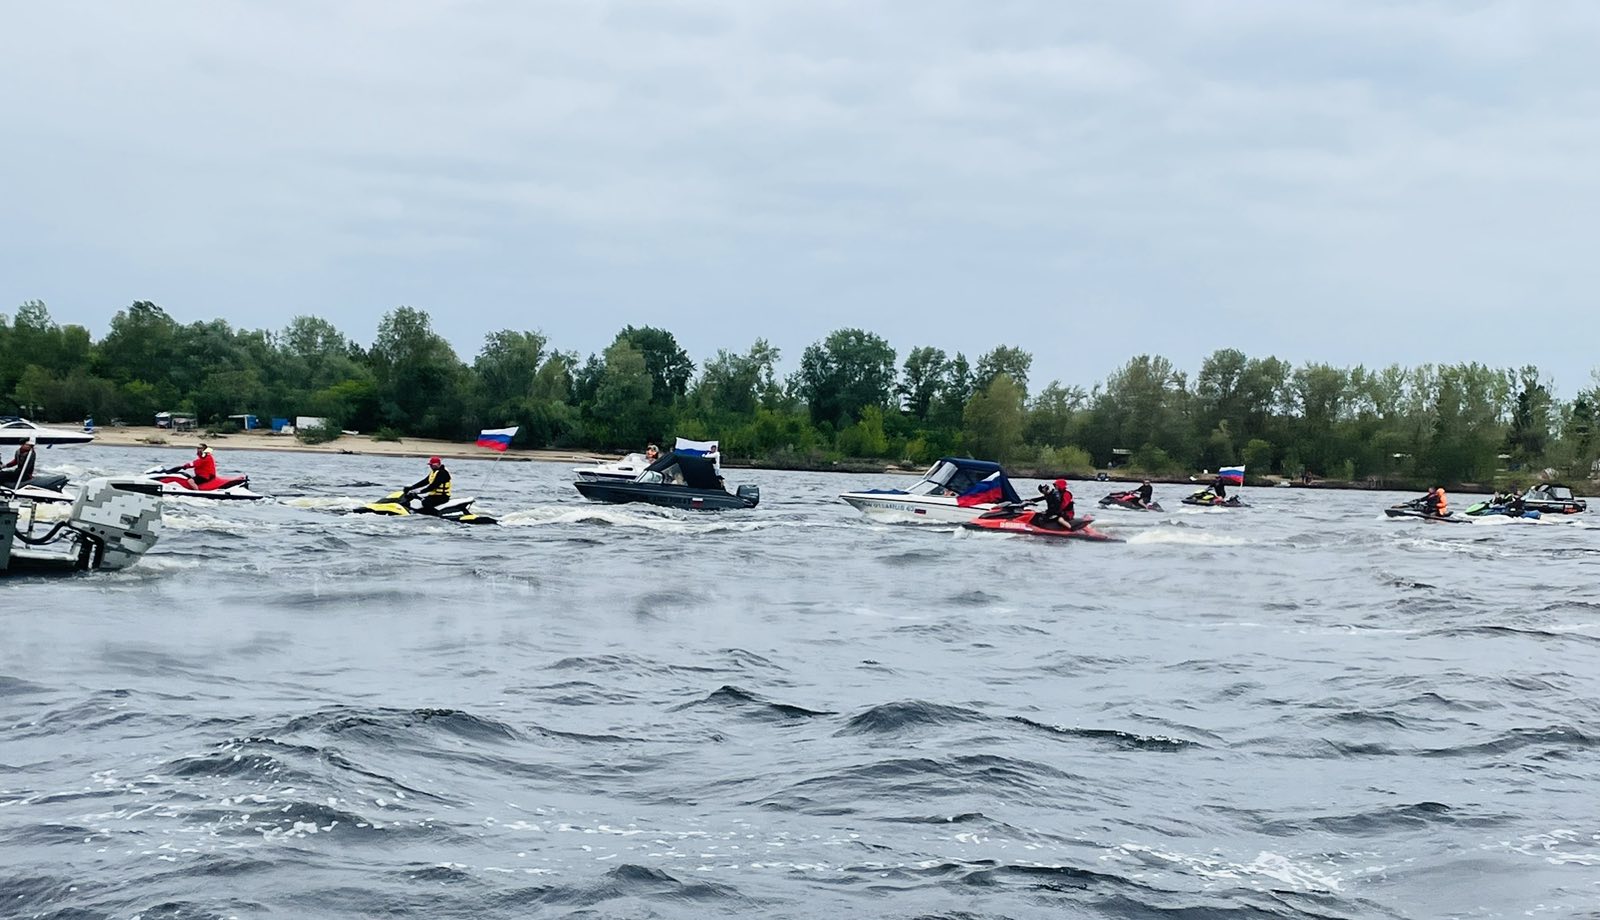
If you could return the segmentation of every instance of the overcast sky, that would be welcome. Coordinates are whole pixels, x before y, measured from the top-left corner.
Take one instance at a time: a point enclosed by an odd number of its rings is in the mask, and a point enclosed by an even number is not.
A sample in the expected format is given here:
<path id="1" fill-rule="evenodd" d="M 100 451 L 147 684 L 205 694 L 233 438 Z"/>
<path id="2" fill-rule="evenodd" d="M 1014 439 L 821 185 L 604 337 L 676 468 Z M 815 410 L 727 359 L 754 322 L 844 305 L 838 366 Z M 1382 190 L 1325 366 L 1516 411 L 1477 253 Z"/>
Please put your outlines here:
<path id="1" fill-rule="evenodd" d="M 901 352 L 928 344 L 974 356 L 997 344 L 1020 344 L 1035 353 L 1035 389 L 1053 377 L 1088 386 L 1141 350 L 1164 354 L 1191 372 L 1216 347 L 1333 363 L 1538 362 L 1569 397 L 1597 366 L 1597 267 L 1600 263 L 1600 4 L 1436 2 L 854 2 L 755 0 L 539 3 L 512 1 L 53 2 L 0 4 L 0 311 L 41 298 L 57 318 L 103 334 L 111 315 L 135 299 L 155 300 L 181 321 L 222 317 L 238 326 L 278 328 L 300 312 L 324 316 L 367 344 L 382 313 L 402 303 L 427 310 L 468 361 L 494 328 L 540 328 L 560 348 L 597 352 L 628 322 L 669 328 L 696 360 L 767 337 L 793 367 L 805 345 L 844 325 L 875 330 Z"/>

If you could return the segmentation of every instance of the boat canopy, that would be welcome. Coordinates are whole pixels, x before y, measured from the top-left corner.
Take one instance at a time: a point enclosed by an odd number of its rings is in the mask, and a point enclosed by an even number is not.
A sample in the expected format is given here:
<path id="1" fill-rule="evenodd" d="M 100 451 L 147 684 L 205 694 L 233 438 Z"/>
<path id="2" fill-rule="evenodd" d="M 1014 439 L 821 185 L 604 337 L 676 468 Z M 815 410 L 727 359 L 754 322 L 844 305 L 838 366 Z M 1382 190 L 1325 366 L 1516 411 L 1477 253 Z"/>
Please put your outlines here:
<path id="1" fill-rule="evenodd" d="M 1528 491 L 1527 497 L 1538 499 L 1561 501 L 1570 501 L 1574 499 L 1573 491 L 1567 486 L 1555 483 L 1538 484 Z"/>
<path id="2" fill-rule="evenodd" d="M 998 463 L 968 458 L 945 457 L 936 462 L 923 477 L 924 482 L 931 483 L 945 490 L 946 494 L 961 496 L 998 492 L 996 497 L 982 497 L 983 502 L 1019 502 L 1020 498 L 1012 486 L 1006 473 Z"/>
<path id="3" fill-rule="evenodd" d="M 726 490 L 717 471 L 713 458 L 702 454 L 681 452 L 675 450 L 671 453 L 661 456 L 640 474 L 637 482 L 658 482 L 670 485 L 686 486 L 692 488 Z"/>

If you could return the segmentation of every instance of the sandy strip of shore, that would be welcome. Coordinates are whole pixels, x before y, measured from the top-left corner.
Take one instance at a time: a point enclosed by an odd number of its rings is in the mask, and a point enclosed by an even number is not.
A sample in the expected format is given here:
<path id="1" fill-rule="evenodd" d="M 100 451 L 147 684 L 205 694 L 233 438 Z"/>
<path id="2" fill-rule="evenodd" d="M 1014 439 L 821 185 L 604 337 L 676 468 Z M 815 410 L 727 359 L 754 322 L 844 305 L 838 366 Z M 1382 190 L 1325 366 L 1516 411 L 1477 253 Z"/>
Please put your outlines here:
<path id="1" fill-rule="evenodd" d="M 147 426 L 128 426 L 113 428 L 96 428 L 94 441 L 95 445 L 134 447 L 162 446 L 192 448 L 202 440 L 218 451 L 253 450 L 427 458 L 434 455 L 455 459 L 496 459 L 497 452 L 466 443 L 409 437 L 398 441 L 378 441 L 367 435 L 344 435 L 326 443 L 308 444 L 289 436 L 260 431 L 238 432 L 220 436 L 207 437 L 200 431 L 174 431 Z M 596 458 L 611 459 L 616 458 L 573 451 L 510 449 L 497 456 L 504 460 L 584 463 Z"/>

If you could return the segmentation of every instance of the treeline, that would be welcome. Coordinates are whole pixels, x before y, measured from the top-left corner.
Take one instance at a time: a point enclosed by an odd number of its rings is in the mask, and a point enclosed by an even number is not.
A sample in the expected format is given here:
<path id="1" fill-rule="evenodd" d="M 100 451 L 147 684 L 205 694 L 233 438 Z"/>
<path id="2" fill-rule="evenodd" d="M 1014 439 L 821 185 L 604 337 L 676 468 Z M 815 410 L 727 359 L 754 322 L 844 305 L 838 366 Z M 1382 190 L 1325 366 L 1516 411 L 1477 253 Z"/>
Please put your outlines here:
<path id="1" fill-rule="evenodd" d="M 322 318 L 298 317 L 281 331 L 239 330 L 220 320 L 180 324 L 154 303 L 138 302 L 117 313 L 106 336 L 95 342 L 82 326 L 55 324 L 44 304 L 31 301 L 0 321 L 0 394 L 22 413 L 43 421 L 120 418 L 147 425 L 157 411 L 186 412 L 217 428 L 232 414 L 325 417 L 338 427 L 399 435 L 469 439 L 482 427 L 520 426 L 516 447 L 624 449 L 677 436 L 720 439 L 729 456 L 793 465 L 817 465 L 852 457 L 924 463 L 948 453 L 993 458 L 1022 469 L 1080 473 L 1113 466 L 1154 473 L 1185 473 L 1244 462 L 1252 474 L 1413 482 L 1489 482 L 1500 470 L 1556 470 L 1560 475 L 1587 478 L 1596 459 L 1600 384 L 1559 402 L 1536 367 L 1498 369 L 1475 364 L 1343 368 L 1250 357 L 1229 348 L 1208 356 L 1192 380 L 1164 357 L 1139 355 L 1090 390 L 1056 381 L 1030 390 L 1032 355 L 1016 347 L 999 346 L 973 360 L 932 347 L 913 347 L 903 357 L 880 336 L 857 329 L 838 330 L 804 350 L 797 370 L 780 380 L 778 350 L 759 339 L 745 352 L 721 351 L 698 366 L 665 329 L 628 326 L 597 356 L 556 349 L 537 330 L 491 332 L 469 365 L 434 331 L 428 313 L 403 306 L 384 316 L 372 346 L 363 348 Z"/>

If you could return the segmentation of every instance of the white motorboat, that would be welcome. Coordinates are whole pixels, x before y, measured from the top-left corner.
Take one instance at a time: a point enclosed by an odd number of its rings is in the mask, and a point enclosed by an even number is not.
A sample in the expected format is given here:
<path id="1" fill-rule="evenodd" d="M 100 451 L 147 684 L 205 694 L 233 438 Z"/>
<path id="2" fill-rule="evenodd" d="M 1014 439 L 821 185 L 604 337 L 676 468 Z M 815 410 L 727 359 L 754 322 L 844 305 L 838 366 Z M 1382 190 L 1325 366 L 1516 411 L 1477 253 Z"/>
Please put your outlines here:
<path id="1" fill-rule="evenodd" d="M 876 489 L 842 493 L 840 498 L 873 519 L 888 522 L 941 523 L 964 523 L 1003 503 L 1021 501 L 1002 467 L 997 463 L 966 458 L 945 457 L 935 463 L 918 482 L 904 489 Z"/>
<path id="2" fill-rule="evenodd" d="M 78 444 L 89 443 L 94 440 L 94 435 L 88 432 L 45 427 L 23 418 L 14 416 L 0 417 L 0 445 L 17 445 L 30 442 L 40 446 L 47 446 L 59 444 Z"/>
<path id="3" fill-rule="evenodd" d="M 74 500 L 68 517 L 52 524 L 41 533 L 34 533 L 43 522 L 35 520 L 33 504 L 8 490 L 0 490 L 0 575 L 61 574 L 95 570 L 118 570 L 132 565 L 157 542 L 162 526 L 160 497 L 154 485 L 137 480 L 101 478 L 88 481 Z"/>
<path id="4" fill-rule="evenodd" d="M 643 453 L 628 453 L 622 460 L 608 461 L 593 457 L 594 465 L 587 467 L 575 467 L 574 471 L 580 480 L 599 481 L 632 481 L 649 466 L 650 462 Z"/>

